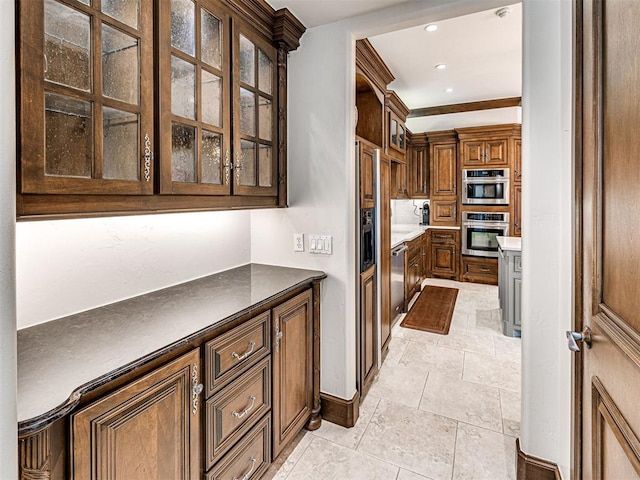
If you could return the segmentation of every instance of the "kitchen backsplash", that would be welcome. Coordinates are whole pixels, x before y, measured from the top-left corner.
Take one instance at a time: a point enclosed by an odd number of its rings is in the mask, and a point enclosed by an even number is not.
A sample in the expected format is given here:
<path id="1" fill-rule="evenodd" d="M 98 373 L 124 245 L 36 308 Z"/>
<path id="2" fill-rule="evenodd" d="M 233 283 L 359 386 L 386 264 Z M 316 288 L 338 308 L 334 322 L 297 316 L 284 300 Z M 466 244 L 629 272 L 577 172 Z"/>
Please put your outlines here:
<path id="1" fill-rule="evenodd" d="M 391 200 L 391 224 L 419 224 L 421 220 L 421 216 L 422 212 L 421 208 L 425 200 Z"/>

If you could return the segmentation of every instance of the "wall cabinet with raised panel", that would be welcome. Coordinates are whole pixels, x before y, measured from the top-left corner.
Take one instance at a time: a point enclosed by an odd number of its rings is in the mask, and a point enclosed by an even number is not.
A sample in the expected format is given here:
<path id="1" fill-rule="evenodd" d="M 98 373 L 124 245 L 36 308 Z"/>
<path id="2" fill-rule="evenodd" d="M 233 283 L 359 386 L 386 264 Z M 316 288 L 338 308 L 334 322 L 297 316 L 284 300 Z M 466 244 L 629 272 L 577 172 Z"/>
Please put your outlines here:
<path id="1" fill-rule="evenodd" d="M 407 154 L 407 194 L 409 198 L 420 199 L 424 199 L 429 198 L 430 190 L 430 173 L 429 146 L 426 134 L 410 134 Z"/>
<path id="2" fill-rule="evenodd" d="M 19 99 L 18 216 L 98 214 L 286 205 L 286 115 L 278 115 L 279 111 L 286 112 L 286 59 L 288 51 L 295 49 L 305 28 L 285 9 L 276 12 L 264 2 L 213 0 L 175 0 L 170 2 L 126 1 L 83 2 L 74 0 L 19 0 Z"/>
<path id="3" fill-rule="evenodd" d="M 512 143 L 513 137 L 520 134 L 520 124 L 506 124 L 504 125 L 482 126 L 478 127 L 460 128 L 456 129 L 460 142 L 459 151 L 461 168 L 478 168 L 509 167 L 512 163 L 511 159 L 513 155 L 511 151 L 514 147 Z"/>
<path id="4" fill-rule="evenodd" d="M 430 170 L 431 174 L 430 183 L 430 212 L 432 225 L 447 226 L 454 226 L 459 225 L 458 198 L 458 174 L 457 141 L 455 131 L 428 132 L 427 136 L 430 152 Z"/>

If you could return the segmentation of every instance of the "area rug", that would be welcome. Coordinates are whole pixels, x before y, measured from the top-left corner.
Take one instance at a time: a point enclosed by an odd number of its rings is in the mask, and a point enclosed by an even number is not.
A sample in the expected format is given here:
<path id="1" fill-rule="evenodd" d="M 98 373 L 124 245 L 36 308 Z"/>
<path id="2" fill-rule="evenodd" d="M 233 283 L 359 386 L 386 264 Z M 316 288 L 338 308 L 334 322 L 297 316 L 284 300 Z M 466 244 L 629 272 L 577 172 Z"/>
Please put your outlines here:
<path id="1" fill-rule="evenodd" d="M 427 285 L 423 289 L 416 301 L 401 323 L 402 327 L 415 329 L 444 335 L 448 334 L 458 292 L 458 288 L 450 288 Z"/>

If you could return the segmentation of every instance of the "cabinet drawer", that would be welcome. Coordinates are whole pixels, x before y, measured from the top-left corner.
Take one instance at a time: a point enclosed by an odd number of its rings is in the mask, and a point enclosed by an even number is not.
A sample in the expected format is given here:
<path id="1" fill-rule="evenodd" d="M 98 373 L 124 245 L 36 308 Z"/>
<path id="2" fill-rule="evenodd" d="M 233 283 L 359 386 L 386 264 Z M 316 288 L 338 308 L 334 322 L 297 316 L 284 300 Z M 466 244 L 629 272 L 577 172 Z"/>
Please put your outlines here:
<path id="1" fill-rule="evenodd" d="M 206 397 L 209 397 L 241 372 L 252 365 L 270 351 L 270 312 L 266 312 L 217 337 L 205 345 L 206 388 Z"/>
<path id="2" fill-rule="evenodd" d="M 206 480 L 258 479 L 262 476 L 269 466 L 271 462 L 270 454 L 271 446 L 270 440 L 271 436 L 271 416 L 269 413 L 216 465 L 214 469 L 208 472 L 206 476 Z"/>
<path id="3" fill-rule="evenodd" d="M 209 468 L 245 433 L 251 428 L 253 424 L 271 408 L 271 358 L 267 357 L 213 397 L 206 402 L 206 454 L 207 468 Z"/>
<path id="4" fill-rule="evenodd" d="M 422 234 L 420 236 L 406 243 L 408 249 L 407 253 L 407 257 L 410 258 L 421 255 L 422 243 L 423 243 L 422 238 Z"/>
<path id="5" fill-rule="evenodd" d="M 456 231 L 452 230 L 431 230 L 431 240 L 432 244 L 449 244 L 456 245 Z"/>
<path id="6" fill-rule="evenodd" d="M 491 258 L 462 257 L 462 277 L 463 281 L 496 285 L 498 284 L 498 263 L 497 259 Z"/>

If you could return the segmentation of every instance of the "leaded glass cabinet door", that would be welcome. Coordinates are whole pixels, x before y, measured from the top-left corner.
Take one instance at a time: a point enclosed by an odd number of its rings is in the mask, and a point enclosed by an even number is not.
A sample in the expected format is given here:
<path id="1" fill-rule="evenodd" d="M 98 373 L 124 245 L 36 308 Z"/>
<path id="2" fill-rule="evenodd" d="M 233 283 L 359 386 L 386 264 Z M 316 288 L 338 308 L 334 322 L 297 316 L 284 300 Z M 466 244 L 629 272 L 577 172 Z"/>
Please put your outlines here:
<path id="1" fill-rule="evenodd" d="M 152 2 L 141 0 L 32 0 L 19 3 L 20 35 L 20 192 L 25 193 L 83 194 L 153 194 L 153 15 Z"/>
<path id="2" fill-rule="evenodd" d="M 231 160 L 232 152 L 230 116 L 230 44 L 229 33 L 230 19 L 227 9 L 217 2 L 209 0 L 164 0 L 169 8 L 160 8 L 160 116 L 161 134 L 160 141 L 161 165 L 160 182 L 161 194 L 229 195 L 231 191 Z"/>
<path id="3" fill-rule="evenodd" d="M 278 182 L 277 175 L 276 125 L 277 119 L 277 53 L 274 47 L 237 21 L 234 25 L 234 84 L 233 88 L 234 110 L 234 193 L 241 195 L 276 195 Z"/>

